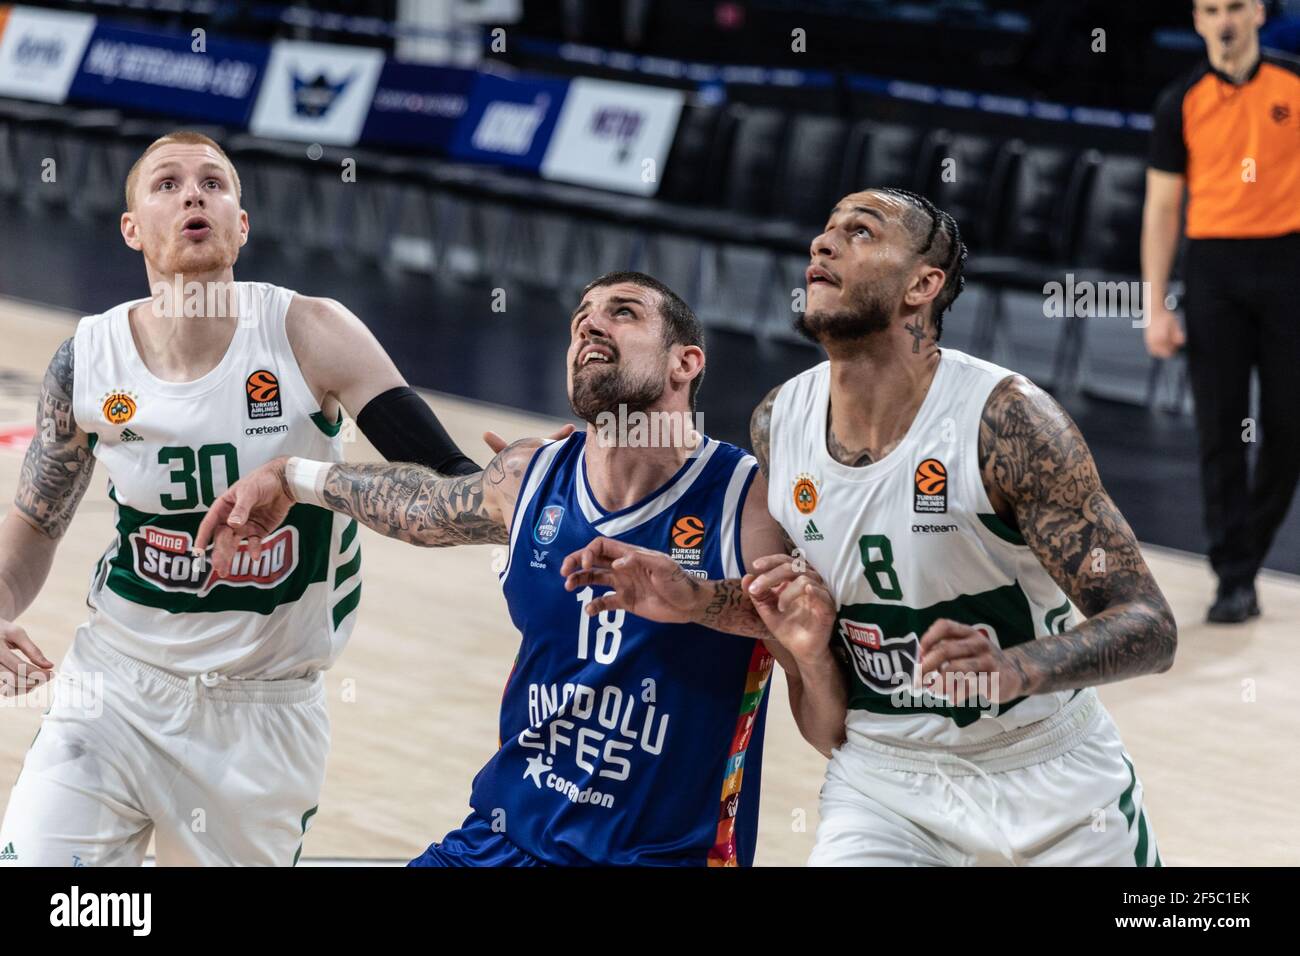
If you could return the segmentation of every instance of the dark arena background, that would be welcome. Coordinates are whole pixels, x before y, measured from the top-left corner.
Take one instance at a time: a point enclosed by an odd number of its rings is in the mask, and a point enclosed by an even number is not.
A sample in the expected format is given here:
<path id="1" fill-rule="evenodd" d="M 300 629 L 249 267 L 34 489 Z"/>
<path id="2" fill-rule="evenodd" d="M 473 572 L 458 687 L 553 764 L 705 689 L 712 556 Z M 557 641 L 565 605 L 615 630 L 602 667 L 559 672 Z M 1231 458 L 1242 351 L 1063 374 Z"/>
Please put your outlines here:
<path id="1" fill-rule="evenodd" d="M 216 139 L 238 170 L 252 230 L 234 274 L 340 301 L 363 321 L 472 459 L 489 460 L 482 432 L 543 437 L 573 418 L 565 390 L 571 315 L 588 280 L 612 270 L 643 270 L 669 285 L 694 309 L 706 331 L 708 377 L 699 396 L 704 429 L 713 437 L 748 447 L 750 412 L 769 389 L 825 358 L 794 330 L 812 241 L 842 195 L 873 185 L 921 192 L 957 220 L 969 250 L 965 289 L 944 321 L 941 344 L 1019 371 L 1049 392 L 1073 416 L 1179 623 L 1173 669 L 1099 689 L 1138 769 L 1164 866 L 1290 866 L 1300 863 L 1299 782 L 1300 513 L 1289 510 L 1255 580 L 1262 614 L 1231 626 L 1205 620 L 1214 595 L 1192 379 L 1185 353 L 1154 358 L 1144 341 L 1151 293 L 1142 270 L 1143 228 L 1157 96 L 1207 57 L 1187 0 L 1036 2 L 1032 0 L 365 0 L 292 4 L 246 0 L 69 0 L 0 7 L 0 496 L 13 501 L 46 365 L 80 318 L 150 294 L 140 258 L 119 234 L 126 172 L 153 139 L 180 128 Z M 404 863 L 464 820 L 471 779 L 498 746 L 498 709 L 519 641 L 497 584 L 499 548 L 419 550 L 364 529 L 365 592 L 352 642 L 324 678 L 334 736 L 318 814 L 305 838 L 299 865 Z M 814 845 L 825 759 L 798 736 L 779 667 L 772 678 L 756 864 L 801 867 Z M 113 533 L 113 505 L 98 473 L 61 545 L 45 589 L 17 623 L 57 663 L 86 615 L 86 579 Z M 34 693 L 0 706 L 0 811 L 50 701 Z M 1267 57 L 1300 51 L 1300 2 L 1268 0 L 1258 40 Z M 1254 469 L 1271 433 L 1256 381 L 1240 428 Z M 1165 300 L 1184 323 L 1189 274 L 1181 238 Z M 381 460 L 350 420 L 345 427 L 348 460 Z M 1300 93 L 1277 109 L 1300 154 Z M 1196 0 L 1211 7 L 1251 6 L 1256 0 Z"/>

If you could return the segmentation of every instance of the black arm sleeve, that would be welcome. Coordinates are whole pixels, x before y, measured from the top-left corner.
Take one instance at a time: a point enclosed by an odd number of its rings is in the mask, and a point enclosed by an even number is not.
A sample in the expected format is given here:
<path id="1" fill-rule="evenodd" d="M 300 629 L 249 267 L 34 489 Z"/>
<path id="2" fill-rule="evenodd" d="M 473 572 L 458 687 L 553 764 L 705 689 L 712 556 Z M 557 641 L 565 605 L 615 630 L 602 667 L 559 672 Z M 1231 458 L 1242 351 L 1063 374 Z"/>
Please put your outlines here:
<path id="1" fill-rule="evenodd" d="M 423 399 L 410 387 L 402 386 L 383 392 L 366 404 L 356 418 L 357 424 L 364 435 L 387 460 L 420 464 L 444 475 L 464 475 L 480 471 L 481 467 L 464 455 L 451 439 L 444 427 Z"/>
<path id="2" fill-rule="evenodd" d="M 1154 111 L 1148 163 L 1151 168 L 1172 173 L 1187 174 L 1187 148 L 1185 139 L 1182 107 L 1188 84 L 1180 82 L 1165 89 L 1159 97 Z"/>

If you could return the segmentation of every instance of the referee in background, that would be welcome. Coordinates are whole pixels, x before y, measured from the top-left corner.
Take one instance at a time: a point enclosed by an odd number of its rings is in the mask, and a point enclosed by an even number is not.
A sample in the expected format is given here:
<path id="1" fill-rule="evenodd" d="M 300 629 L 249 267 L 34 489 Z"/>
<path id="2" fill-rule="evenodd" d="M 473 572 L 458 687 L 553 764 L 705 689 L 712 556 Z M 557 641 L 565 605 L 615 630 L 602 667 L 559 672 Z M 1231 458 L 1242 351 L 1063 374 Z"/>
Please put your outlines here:
<path id="1" fill-rule="evenodd" d="M 1197 423 L 1205 523 L 1210 541 L 1209 558 L 1220 583 L 1208 620 L 1235 624 L 1260 613 L 1253 581 L 1286 514 L 1300 473 L 1300 146 L 1300 61 L 1259 51 L 1258 33 L 1266 15 L 1261 0 L 1193 0 L 1194 27 L 1207 45 L 1208 60 L 1164 90 L 1155 106 L 1141 244 L 1143 278 L 1151 289 L 1150 322 L 1144 334 L 1151 355 L 1168 359 L 1186 344 Z M 1163 302 L 1178 242 L 1184 190 L 1187 194 L 1185 285 L 1186 334 Z M 1260 408 L 1257 428 L 1248 423 L 1251 369 L 1259 370 Z M 1254 481 L 1248 480 L 1248 441 L 1259 441 Z"/>

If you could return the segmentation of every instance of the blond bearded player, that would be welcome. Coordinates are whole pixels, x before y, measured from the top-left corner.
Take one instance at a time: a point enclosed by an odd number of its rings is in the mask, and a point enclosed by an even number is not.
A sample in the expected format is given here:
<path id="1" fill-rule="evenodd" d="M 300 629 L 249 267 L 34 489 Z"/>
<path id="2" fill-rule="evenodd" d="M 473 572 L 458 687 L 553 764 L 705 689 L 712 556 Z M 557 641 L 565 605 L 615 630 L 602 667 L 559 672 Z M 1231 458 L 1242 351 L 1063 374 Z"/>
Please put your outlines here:
<path id="1" fill-rule="evenodd" d="M 1175 622 L 1126 522 L 1102 486 L 1088 447 L 1070 417 L 1043 391 L 1006 369 L 939 346 L 943 315 L 961 290 L 965 251 L 954 219 L 922 197 L 899 189 L 872 189 L 842 198 L 810 250 L 807 309 L 795 326 L 825 349 L 829 360 L 780 385 L 757 407 L 750 428 L 755 455 L 769 480 L 768 508 L 802 555 L 759 558 L 757 579 L 699 582 L 673 575 L 671 558 L 601 538 L 565 561 L 574 580 L 613 587 L 589 608 L 703 622 L 705 608 L 716 629 L 757 636 L 789 614 L 817 620 L 829 596 L 839 610 L 829 635 L 850 685 L 847 711 L 827 771 L 812 865 L 1159 865 L 1158 849 L 1143 806 L 1143 789 L 1114 724 L 1092 686 L 1168 669 L 1177 646 Z"/>
<path id="2" fill-rule="evenodd" d="M 450 475 L 476 472 L 358 318 L 334 300 L 307 297 L 273 285 L 234 281 L 233 266 L 250 232 L 236 171 L 220 147 L 205 136 L 181 131 L 153 142 L 129 172 L 121 231 L 126 245 L 142 253 L 152 295 L 83 319 L 49 364 L 39 401 L 37 433 L 25 456 L 15 503 L 0 527 L 0 690 L 24 692 L 50 679 L 53 665 L 14 621 L 36 597 L 97 462 L 107 471 L 118 532 L 92 572 L 88 622 L 79 628 L 56 681 L 53 703 L 11 794 L 0 833 L 0 845 L 13 848 L 5 865 L 139 864 L 153 834 L 160 864 L 293 864 L 318 801 L 330 739 L 320 672 L 333 662 L 351 633 L 360 596 L 360 555 L 355 521 L 316 509 L 299 509 L 258 554 L 237 553 L 223 578 L 190 548 L 204 510 L 240 475 L 285 454 L 340 462 L 343 408 L 386 458 L 418 462 Z"/>

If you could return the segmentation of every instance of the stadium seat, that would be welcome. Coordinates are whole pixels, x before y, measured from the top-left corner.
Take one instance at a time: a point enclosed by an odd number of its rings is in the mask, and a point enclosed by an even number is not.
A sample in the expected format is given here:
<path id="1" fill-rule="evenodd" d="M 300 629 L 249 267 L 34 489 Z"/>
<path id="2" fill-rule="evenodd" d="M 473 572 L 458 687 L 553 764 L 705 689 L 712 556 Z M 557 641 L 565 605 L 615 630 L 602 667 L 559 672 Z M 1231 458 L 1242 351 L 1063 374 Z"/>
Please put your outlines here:
<path id="1" fill-rule="evenodd" d="M 842 194 L 871 187 L 892 186 L 918 191 L 922 189 L 935 145 L 935 138 L 918 127 L 903 124 L 864 120 L 854 125 L 848 145 L 851 162 L 847 181 L 843 183 Z"/>
<path id="2" fill-rule="evenodd" d="M 657 194 L 658 200 L 676 203 L 711 203 L 716 197 L 721 174 L 722 140 L 726 132 L 723 121 L 723 109 L 717 106 L 688 103 L 683 106 L 674 139 L 663 171 L 662 182 Z"/>
<path id="3" fill-rule="evenodd" d="M 981 134 L 937 131 L 930 152 L 928 178 L 921 191 L 938 206 L 951 214 L 958 222 L 968 249 L 976 252 L 987 247 L 992 239 L 992 224 L 1002 206 L 1009 172 L 1017 158 L 1015 150 L 998 138 Z"/>
<path id="4" fill-rule="evenodd" d="M 849 163 L 847 153 L 848 129 L 844 121 L 834 116 L 798 115 L 792 120 L 780 175 L 775 179 L 776 187 L 772 212 L 777 218 L 791 221 L 802 227 L 822 225 L 834 203 L 840 198 L 840 187 Z"/>
<path id="5" fill-rule="evenodd" d="M 1148 307 L 1140 281 L 1139 244 L 1147 162 L 1141 157 L 1090 152 L 1083 157 L 1091 175 L 1079 213 L 1078 267 L 1074 280 L 1091 282 L 1099 290 L 1097 300 L 1124 307 L 1126 314 L 1075 318 L 1070 321 L 1070 344 L 1076 353 L 1068 361 L 1078 368 L 1078 384 L 1086 395 L 1149 405 L 1154 399 L 1156 361 L 1147 355 L 1143 342 L 1143 327 L 1133 322 L 1143 320 L 1135 313 Z"/>

